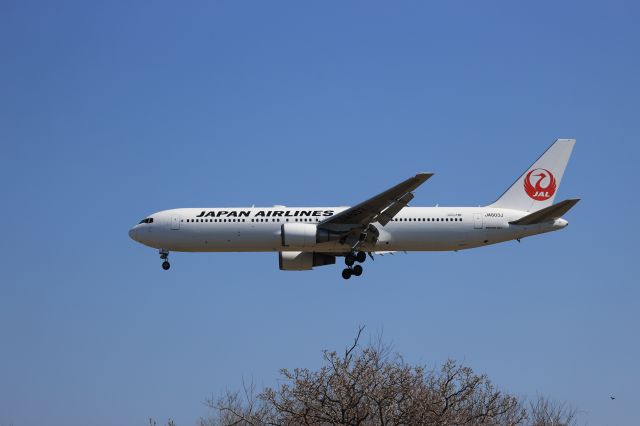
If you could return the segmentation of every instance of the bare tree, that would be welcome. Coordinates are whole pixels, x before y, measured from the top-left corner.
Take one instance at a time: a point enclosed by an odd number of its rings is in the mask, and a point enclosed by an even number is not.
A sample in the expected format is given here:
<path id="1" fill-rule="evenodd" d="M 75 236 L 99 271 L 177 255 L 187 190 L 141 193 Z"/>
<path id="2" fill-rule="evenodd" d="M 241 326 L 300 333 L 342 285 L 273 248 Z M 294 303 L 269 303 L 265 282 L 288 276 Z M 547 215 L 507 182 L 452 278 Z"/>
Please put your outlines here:
<path id="1" fill-rule="evenodd" d="M 553 402 L 542 396 L 538 396 L 537 400 L 530 402 L 529 414 L 530 424 L 533 426 L 570 426 L 576 424 L 576 419 L 577 411 L 563 403 L 559 403 Z"/>
<path id="2" fill-rule="evenodd" d="M 541 397 L 527 409 L 521 399 L 498 390 L 485 375 L 478 375 L 470 368 L 448 359 L 438 370 L 428 370 L 421 366 L 413 366 L 405 363 L 399 355 L 393 355 L 389 347 L 380 340 L 362 347 L 359 343 L 363 330 L 361 326 L 353 343 L 341 353 L 330 351 L 323 351 L 324 365 L 316 370 L 301 368 L 281 370 L 282 384 L 275 388 L 268 387 L 257 393 L 253 384 L 244 384 L 241 392 L 228 391 L 219 398 L 206 400 L 206 405 L 215 411 L 213 416 L 201 419 L 201 426 L 228 425 L 390 425 L 514 425 L 557 426 L 574 424 L 575 411 L 562 405 L 554 404 Z"/>

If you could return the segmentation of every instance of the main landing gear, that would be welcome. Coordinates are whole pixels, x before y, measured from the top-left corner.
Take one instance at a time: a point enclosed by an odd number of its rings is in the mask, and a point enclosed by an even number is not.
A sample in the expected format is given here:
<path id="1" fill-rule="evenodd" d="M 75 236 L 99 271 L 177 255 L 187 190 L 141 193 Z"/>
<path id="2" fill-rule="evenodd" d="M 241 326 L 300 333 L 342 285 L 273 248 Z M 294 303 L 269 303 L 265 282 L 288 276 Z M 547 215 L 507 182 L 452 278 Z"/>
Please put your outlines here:
<path id="1" fill-rule="evenodd" d="M 165 271 L 170 269 L 170 264 L 168 260 L 169 253 L 170 252 L 163 249 L 160 249 L 159 254 L 160 254 L 160 258 L 163 260 L 162 267 Z"/>
<path id="2" fill-rule="evenodd" d="M 363 271 L 362 265 L 354 265 L 355 262 L 362 263 L 366 260 L 366 252 L 359 252 L 357 253 L 350 253 L 345 256 L 345 264 L 348 266 L 342 272 L 342 277 L 345 279 L 349 279 L 352 275 L 357 277 L 361 275 Z"/>

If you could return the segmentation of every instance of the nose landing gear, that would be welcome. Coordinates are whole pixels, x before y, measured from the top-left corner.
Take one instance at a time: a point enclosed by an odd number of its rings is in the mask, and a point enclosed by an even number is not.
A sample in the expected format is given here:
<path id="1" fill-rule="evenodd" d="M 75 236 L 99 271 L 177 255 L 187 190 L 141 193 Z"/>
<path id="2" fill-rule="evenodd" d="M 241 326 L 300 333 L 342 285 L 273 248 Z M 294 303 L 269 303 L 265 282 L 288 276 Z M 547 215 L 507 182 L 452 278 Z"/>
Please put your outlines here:
<path id="1" fill-rule="evenodd" d="M 366 252 L 359 252 L 357 253 L 350 253 L 345 256 L 345 263 L 347 267 L 342 272 L 342 277 L 345 279 L 349 279 L 352 275 L 357 277 L 363 274 L 363 267 L 360 265 L 354 265 L 355 262 L 363 263 L 366 259 Z"/>
<path id="2" fill-rule="evenodd" d="M 169 252 L 169 251 L 162 249 L 161 248 L 159 252 L 161 260 L 164 260 L 162 264 L 162 267 L 165 271 L 170 269 L 170 264 L 168 260 Z"/>

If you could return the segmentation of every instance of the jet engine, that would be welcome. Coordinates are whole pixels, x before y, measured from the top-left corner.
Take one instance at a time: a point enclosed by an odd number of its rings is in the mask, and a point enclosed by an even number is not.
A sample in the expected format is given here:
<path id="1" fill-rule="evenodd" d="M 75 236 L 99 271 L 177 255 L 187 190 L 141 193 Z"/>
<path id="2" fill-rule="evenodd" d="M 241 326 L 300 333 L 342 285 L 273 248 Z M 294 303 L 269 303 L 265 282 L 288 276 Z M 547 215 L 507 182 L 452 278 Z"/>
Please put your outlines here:
<path id="1" fill-rule="evenodd" d="M 280 270 L 310 270 L 314 267 L 335 264 L 336 260 L 335 256 L 324 254 L 310 252 L 290 251 L 285 252 L 279 252 L 279 266 Z"/>
<path id="2" fill-rule="evenodd" d="M 316 224 L 298 223 L 286 223 L 281 226 L 281 239 L 283 247 L 305 248 L 309 248 L 313 247 L 317 244 L 327 242 L 339 240 L 341 236 L 340 234 L 331 232 L 326 230 L 318 229 Z"/>

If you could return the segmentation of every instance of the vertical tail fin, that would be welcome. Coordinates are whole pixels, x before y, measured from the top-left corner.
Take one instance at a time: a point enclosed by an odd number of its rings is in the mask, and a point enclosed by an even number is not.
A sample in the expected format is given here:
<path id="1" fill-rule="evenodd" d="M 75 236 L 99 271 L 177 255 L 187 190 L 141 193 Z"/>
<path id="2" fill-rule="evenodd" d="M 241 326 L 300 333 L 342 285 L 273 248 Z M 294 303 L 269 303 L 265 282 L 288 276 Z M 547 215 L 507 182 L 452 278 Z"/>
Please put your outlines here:
<path id="1" fill-rule="evenodd" d="M 552 205 L 574 145 L 576 139 L 557 139 L 541 156 L 541 157 L 518 178 L 513 185 L 504 192 L 497 201 L 488 207 L 513 209 L 522 211 L 533 212 Z"/>

